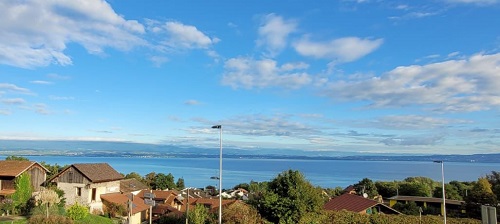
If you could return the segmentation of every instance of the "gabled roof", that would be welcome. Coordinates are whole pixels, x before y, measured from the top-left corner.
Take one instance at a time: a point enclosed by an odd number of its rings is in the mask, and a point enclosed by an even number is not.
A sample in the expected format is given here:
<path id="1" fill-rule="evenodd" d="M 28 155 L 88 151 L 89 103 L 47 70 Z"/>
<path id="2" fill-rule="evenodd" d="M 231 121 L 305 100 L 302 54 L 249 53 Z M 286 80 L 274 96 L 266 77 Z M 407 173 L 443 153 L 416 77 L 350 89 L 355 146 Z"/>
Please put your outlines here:
<path id="1" fill-rule="evenodd" d="M 75 164 L 71 165 L 79 171 L 92 182 L 94 183 L 105 182 L 109 181 L 120 180 L 124 178 L 122 174 L 119 173 L 108 164 L 106 163 L 83 163 L 79 164 Z"/>
<path id="2" fill-rule="evenodd" d="M 141 190 L 145 190 L 149 188 L 149 187 L 145 185 L 145 184 L 134 178 L 129 178 L 131 179 L 125 179 L 120 181 L 120 191 L 123 193 L 128 193 Z"/>
<path id="3" fill-rule="evenodd" d="M 150 208 L 150 206 L 145 204 L 143 199 L 139 197 L 135 197 L 131 195 L 129 195 L 118 193 L 111 193 L 107 194 L 101 194 L 100 196 L 102 200 L 108 202 L 117 204 L 125 206 L 126 209 L 129 198 L 129 196 L 134 199 L 133 200 L 132 202 L 133 206 L 132 213 L 135 214 L 146 210 Z"/>
<path id="4" fill-rule="evenodd" d="M 30 168 L 35 165 L 39 166 L 47 172 L 49 171 L 44 167 L 38 163 L 33 161 L 28 161 L 8 160 L 1 160 L 0 163 L 0 177 L 17 177 Z"/>
<path id="5" fill-rule="evenodd" d="M 332 199 L 325 204 L 324 207 L 325 210 L 333 210 L 337 211 L 344 210 L 355 212 L 361 212 L 378 204 L 379 204 L 377 201 L 365 198 L 355 195 L 346 193 Z"/>
<path id="6" fill-rule="evenodd" d="M 403 196 L 399 195 L 401 196 L 394 196 L 390 198 L 387 199 L 391 200 L 408 201 L 421 202 L 438 203 L 442 203 L 442 198 L 425 197 L 413 196 Z M 464 201 L 456 200 L 446 199 L 446 204 L 460 205 L 466 202 Z"/>
<path id="7" fill-rule="evenodd" d="M 83 163 L 79 164 L 73 164 L 67 167 L 61 171 L 56 175 L 46 182 L 51 182 L 53 181 L 72 167 L 78 171 L 92 183 L 99 183 L 119 180 L 124 179 L 123 175 L 114 170 L 109 164 L 105 163 Z"/>

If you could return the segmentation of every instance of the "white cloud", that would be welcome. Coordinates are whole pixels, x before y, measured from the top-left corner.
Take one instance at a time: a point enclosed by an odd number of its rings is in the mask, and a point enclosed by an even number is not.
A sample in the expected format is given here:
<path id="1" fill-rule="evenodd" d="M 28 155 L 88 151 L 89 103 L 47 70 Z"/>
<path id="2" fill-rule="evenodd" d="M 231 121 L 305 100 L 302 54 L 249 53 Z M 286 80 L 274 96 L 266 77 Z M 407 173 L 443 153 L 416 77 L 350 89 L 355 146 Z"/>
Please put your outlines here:
<path id="1" fill-rule="evenodd" d="M 51 100 L 61 101 L 68 100 L 73 100 L 76 98 L 72 97 L 62 96 L 58 96 L 50 95 L 49 98 Z"/>
<path id="2" fill-rule="evenodd" d="M 199 101 L 195 100 L 191 100 L 193 99 L 189 100 L 188 99 L 185 103 L 184 101 L 184 104 L 189 105 L 198 105 L 201 103 Z"/>
<path id="3" fill-rule="evenodd" d="M 0 109 L 0 115 L 10 115 L 11 113 L 11 111 L 6 109 Z"/>
<path id="4" fill-rule="evenodd" d="M 500 53 L 488 55 L 484 54 L 477 54 L 463 60 L 452 60 L 424 65 L 415 65 L 398 67 L 378 77 L 365 78 L 337 81 L 332 82 L 328 86 L 327 94 L 334 98 L 346 100 L 366 101 L 371 102 L 373 107 L 399 107 L 411 105 L 427 105 L 436 110 L 461 112 L 486 110 L 500 107 L 500 61 Z"/>
<path id="5" fill-rule="evenodd" d="M 293 88 L 291 89 L 299 88 L 312 82 L 312 77 L 305 72 L 297 71 L 297 69 L 301 69 L 306 66 L 302 63 L 292 64 L 286 64 L 281 67 L 278 66 L 276 61 L 269 59 L 256 60 L 252 58 L 245 58 L 241 57 L 239 58 L 234 58 L 230 59 L 225 62 L 225 71 L 222 80 L 222 84 L 230 86 L 233 88 L 243 88 L 247 89 L 258 88 L 264 88 L 276 86 L 286 88 Z"/>
<path id="6" fill-rule="evenodd" d="M 269 54 L 269 56 L 274 57 L 286 47 L 287 43 L 287 38 L 289 34 L 296 31 L 297 25 L 295 21 L 285 20 L 280 16 L 273 14 L 268 14 L 262 18 L 262 23 L 258 30 L 259 36 L 257 43 L 258 46 L 262 46 L 266 48 Z"/>
<path id="7" fill-rule="evenodd" d="M 324 42 L 312 42 L 307 36 L 294 43 L 295 50 L 301 55 L 311 57 L 328 59 L 340 62 L 349 62 L 354 61 L 374 51 L 383 43 L 383 39 L 363 39 L 356 37 L 346 37 Z"/>
<path id="8" fill-rule="evenodd" d="M 18 93 L 27 94 L 31 94 L 32 92 L 28 89 L 20 87 L 19 87 L 16 85 L 8 83 L 0 83 L 0 90 L 5 90 L 3 91 Z"/>
<path id="9" fill-rule="evenodd" d="M 444 140 L 444 136 L 440 135 L 432 135 L 428 136 L 406 136 L 390 138 L 385 139 L 380 142 L 386 144 L 384 145 L 393 146 L 393 145 L 400 146 L 409 146 L 430 145 L 435 145 L 443 141 Z"/>
<path id="10" fill-rule="evenodd" d="M 167 38 L 161 41 L 161 44 L 169 50 L 196 49 L 208 49 L 214 44 L 221 40 L 217 38 L 211 38 L 201 31 L 196 27 L 191 25 L 186 25 L 182 23 L 178 22 L 170 22 L 162 23 L 153 20 L 149 20 L 149 29 L 155 32 L 160 34 L 165 33 L 167 34 Z"/>
<path id="11" fill-rule="evenodd" d="M 1 102 L 5 104 L 13 105 L 17 105 L 24 104 L 26 101 L 24 99 L 20 98 L 12 98 L 8 99 L 2 99 Z"/>
<path id="12" fill-rule="evenodd" d="M 445 0 L 446 2 L 453 3 L 468 4 L 485 5 L 490 5 L 499 3 L 499 1 L 497 0 Z"/>
<path id="13" fill-rule="evenodd" d="M 46 66 L 50 64 L 68 65 L 72 64 L 71 57 L 63 53 L 68 43 L 76 43 L 82 45 L 91 53 L 102 53 L 104 48 L 110 47 L 122 50 L 128 50 L 137 45 L 146 43 L 137 35 L 144 33 L 144 27 L 135 20 L 126 20 L 115 12 L 108 3 L 102 0 L 76 0 L 72 1 L 58 0 L 51 1 L 37 0 L 29 0 L 25 1 L 0 1 L 0 29 L 2 33 L 0 37 L 0 63 L 20 67 L 28 68 L 42 66 Z"/>
<path id="14" fill-rule="evenodd" d="M 35 81 L 31 81 L 30 83 L 42 85 L 49 85 L 53 84 L 52 82 L 40 80 L 33 80 Z"/>
<path id="15" fill-rule="evenodd" d="M 467 123 L 467 121 L 442 118 L 438 118 L 425 116 L 413 115 L 390 115 L 392 116 L 387 116 L 376 119 L 375 120 L 366 122 L 367 126 L 386 129 L 403 130 L 427 130 L 431 129 L 444 128 L 448 125 L 452 123 Z"/>

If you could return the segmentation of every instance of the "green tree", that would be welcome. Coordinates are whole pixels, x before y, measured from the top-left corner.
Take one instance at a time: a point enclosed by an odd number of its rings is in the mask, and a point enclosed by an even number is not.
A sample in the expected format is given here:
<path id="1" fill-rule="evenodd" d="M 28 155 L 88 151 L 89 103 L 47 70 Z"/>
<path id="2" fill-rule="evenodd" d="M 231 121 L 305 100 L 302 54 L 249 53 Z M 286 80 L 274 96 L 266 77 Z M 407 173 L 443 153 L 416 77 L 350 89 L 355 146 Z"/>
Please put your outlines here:
<path id="1" fill-rule="evenodd" d="M 128 174 L 126 174 L 124 178 L 127 179 L 131 179 L 133 178 L 139 181 L 144 183 L 145 182 L 144 178 L 138 173 L 136 172 L 132 172 Z"/>
<path id="2" fill-rule="evenodd" d="M 388 182 L 377 181 L 376 183 L 375 181 L 375 185 L 379 194 L 383 197 L 386 198 L 392 197 L 398 195 L 398 190 L 399 186 L 398 182 L 394 181 Z"/>
<path id="3" fill-rule="evenodd" d="M 267 190 L 262 193 L 261 197 L 256 199 L 253 203 L 259 211 L 262 216 L 273 223 L 297 223 L 304 214 L 311 212 L 318 212 L 322 210 L 322 207 L 325 201 L 322 195 L 322 189 L 318 187 L 315 187 L 305 179 L 299 171 L 289 170 L 283 172 L 271 181 L 269 182 Z"/>
<path id="4" fill-rule="evenodd" d="M 458 200 L 463 200 L 463 199 L 456 185 L 446 184 L 445 185 L 445 191 L 446 197 L 447 199 Z M 440 198 L 442 197 L 442 186 L 434 188 L 433 197 Z"/>
<path id="5" fill-rule="evenodd" d="M 16 178 L 15 182 L 15 186 L 16 192 L 12 195 L 12 199 L 15 207 L 17 211 L 23 214 L 28 214 L 30 209 L 29 205 L 28 203 L 32 196 L 32 192 L 33 192 L 32 188 L 30 175 L 28 173 L 24 173 L 22 174 Z"/>
<path id="6" fill-rule="evenodd" d="M 195 210 L 190 211 L 188 215 L 189 224 L 205 224 L 209 217 L 209 212 L 207 208 L 202 204 L 197 204 L 194 209 Z"/>
<path id="7" fill-rule="evenodd" d="M 174 176 L 170 173 L 167 175 L 166 175 L 162 173 L 158 173 L 155 177 L 155 181 L 153 185 L 154 189 L 161 190 L 170 189 L 174 189 L 176 188 L 176 184 L 174 182 Z"/>
<path id="8" fill-rule="evenodd" d="M 480 218 L 481 216 L 480 206 L 483 205 L 497 206 L 497 198 L 491 189 L 492 185 L 490 183 L 487 178 L 479 178 L 477 182 L 473 186 L 470 191 L 467 197 L 465 197 L 465 205 L 468 216 L 472 218 Z"/>
<path id="9" fill-rule="evenodd" d="M 430 197 L 431 195 L 431 187 L 428 185 L 424 183 L 414 181 L 410 182 L 404 181 L 399 184 L 399 195 L 412 196 Z"/>
<path id="10" fill-rule="evenodd" d="M 43 161 L 39 163 L 50 171 L 47 174 L 47 179 L 49 179 L 53 177 L 65 168 L 65 167 L 58 165 L 57 163 L 54 165 L 49 164 Z"/>
<path id="11" fill-rule="evenodd" d="M 147 185 L 151 188 L 153 189 L 157 189 L 155 187 L 156 178 L 156 174 L 155 172 L 151 172 L 151 173 L 146 174 L 144 178 L 144 180 L 146 184 Z"/>
<path id="12" fill-rule="evenodd" d="M 244 189 L 248 191 L 250 186 L 248 183 L 241 183 L 239 184 L 234 186 L 233 188 L 234 190 L 239 189 Z"/>
<path id="13" fill-rule="evenodd" d="M 176 183 L 176 188 L 177 190 L 181 190 L 185 188 L 185 183 L 183 178 L 178 178 L 177 182 Z"/>
<path id="14" fill-rule="evenodd" d="M 343 188 L 339 187 L 334 187 L 336 188 L 327 188 L 323 189 L 325 193 L 326 193 L 329 198 L 331 198 L 341 195 L 343 192 Z"/>
<path id="15" fill-rule="evenodd" d="M 362 195 L 365 193 L 367 194 L 369 198 L 373 198 L 378 195 L 377 187 L 376 186 L 372 180 L 368 178 L 365 178 L 363 179 L 353 186 L 355 190 L 358 195 Z"/>
<path id="16" fill-rule="evenodd" d="M 29 161 L 29 159 L 25 157 L 20 156 L 16 156 L 12 155 L 11 156 L 7 156 L 5 159 L 5 160 L 9 160 L 22 161 Z"/>
<path id="17" fill-rule="evenodd" d="M 406 203 L 397 202 L 393 207 L 395 210 L 399 211 L 404 214 L 411 215 L 418 215 L 420 214 L 419 209 L 415 202 L 411 201 Z"/>
<path id="18" fill-rule="evenodd" d="M 492 185 L 492 190 L 495 195 L 496 195 L 497 199 L 500 198 L 500 172 L 494 171 L 492 171 L 491 174 L 487 175 L 486 176 L 486 177 L 491 185 Z"/>

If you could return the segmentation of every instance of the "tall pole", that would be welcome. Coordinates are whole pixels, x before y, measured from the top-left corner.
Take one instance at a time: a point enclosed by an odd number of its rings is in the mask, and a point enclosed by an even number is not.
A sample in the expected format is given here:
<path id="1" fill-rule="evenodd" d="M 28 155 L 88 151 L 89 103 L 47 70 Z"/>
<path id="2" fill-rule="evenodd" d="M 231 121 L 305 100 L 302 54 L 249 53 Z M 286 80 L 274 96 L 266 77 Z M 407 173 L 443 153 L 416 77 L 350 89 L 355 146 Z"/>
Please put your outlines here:
<path id="1" fill-rule="evenodd" d="M 219 211 L 218 218 L 219 224 L 222 224 L 222 126 L 220 125 L 216 125 L 211 127 L 214 128 L 219 129 L 220 135 L 219 140 L 220 145 L 219 160 Z"/>
<path id="2" fill-rule="evenodd" d="M 446 218 L 446 202 L 445 187 L 444 170 L 444 162 L 442 161 L 433 161 L 436 163 L 440 163 L 441 165 L 442 184 L 442 194 L 443 206 L 443 210 L 444 224 L 446 224 L 447 223 Z"/>

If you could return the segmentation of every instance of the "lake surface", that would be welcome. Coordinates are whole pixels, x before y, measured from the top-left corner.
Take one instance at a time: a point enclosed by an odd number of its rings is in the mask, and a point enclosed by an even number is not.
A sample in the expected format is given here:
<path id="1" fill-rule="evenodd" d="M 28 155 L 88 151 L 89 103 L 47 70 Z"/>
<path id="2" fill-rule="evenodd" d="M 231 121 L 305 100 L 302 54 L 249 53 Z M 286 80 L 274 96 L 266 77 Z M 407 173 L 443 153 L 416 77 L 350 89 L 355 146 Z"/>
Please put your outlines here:
<path id="1" fill-rule="evenodd" d="M 300 170 L 313 185 L 318 185 L 322 187 L 344 187 L 358 182 L 365 177 L 374 180 L 390 181 L 395 180 L 402 180 L 407 177 L 416 176 L 422 176 L 431 178 L 437 181 L 441 181 L 441 165 L 433 162 L 409 161 L 365 161 L 343 160 L 292 160 L 270 159 L 223 159 L 223 188 L 231 188 L 240 183 L 248 183 L 252 181 L 268 181 L 287 169 Z M 175 178 L 184 178 L 186 186 L 195 187 L 204 187 L 210 185 L 217 186 L 219 181 L 210 178 L 219 175 L 219 158 L 169 158 L 91 157 L 43 156 L 25 156 L 31 160 L 40 162 L 44 161 L 50 164 L 68 165 L 75 163 L 98 163 L 105 162 L 109 164 L 119 172 L 126 174 L 134 172 L 144 175 L 151 172 L 168 174 L 172 173 Z M 500 171 L 500 163 L 467 163 L 445 162 L 445 182 L 453 180 L 464 181 L 474 181 L 492 171 Z M 2 160 L 6 157 L 0 156 Z"/>

